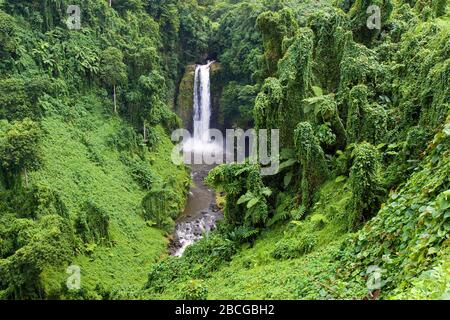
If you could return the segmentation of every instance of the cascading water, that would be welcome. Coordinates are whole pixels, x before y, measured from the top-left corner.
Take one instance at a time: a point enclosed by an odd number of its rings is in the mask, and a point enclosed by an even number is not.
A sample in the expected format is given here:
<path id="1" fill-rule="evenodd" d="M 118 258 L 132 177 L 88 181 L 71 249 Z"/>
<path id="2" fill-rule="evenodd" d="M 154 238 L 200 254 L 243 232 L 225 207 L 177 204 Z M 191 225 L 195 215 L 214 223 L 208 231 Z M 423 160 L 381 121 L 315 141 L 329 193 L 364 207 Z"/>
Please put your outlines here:
<path id="1" fill-rule="evenodd" d="M 187 204 L 183 215 L 176 223 L 174 238 L 170 246 L 171 254 L 175 256 L 181 256 L 189 245 L 202 238 L 205 233 L 215 228 L 216 221 L 222 218 L 222 214 L 215 204 L 215 200 L 214 193 L 204 184 L 203 180 L 213 166 L 201 164 L 196 164 L 192 166 L 192 177 L 194 184 L 191 188 Z M 209 131 L 210 127 L 211 109 L 210 78 L 210 68 L 213 61 L 205 65 L 197 65 L 195 72 L 194 84 L 193 115 L 193 137 L 183 145 L 185 151 L 196 153 L 209 152 L 223 152 L 221 148 L 211 141 Z"/>
<path id="2" fill-rule="evenodd" d="M 197 65 L 195 70 L 193 102 L 193 137 L 183 145 L 185 151 L 199 152 L 215 150 L 217 146 L 212 142 L 210 141 L 209 128 L 210 130 L 211 107 L 210 78 L 210 69 L 213 62 L 209 62 L 204 65 Z"/>
<path id="3" fill-rule="evenodd" d="M 210 62 L 206 65 L 198 65 L 195 70 L 194 95 L 194 117 L 193 121 L 194 125 L 194 142 L 202 144 L 208 143 L 208 132 L 210 124 L 211 109 L 210 96 Z"/>

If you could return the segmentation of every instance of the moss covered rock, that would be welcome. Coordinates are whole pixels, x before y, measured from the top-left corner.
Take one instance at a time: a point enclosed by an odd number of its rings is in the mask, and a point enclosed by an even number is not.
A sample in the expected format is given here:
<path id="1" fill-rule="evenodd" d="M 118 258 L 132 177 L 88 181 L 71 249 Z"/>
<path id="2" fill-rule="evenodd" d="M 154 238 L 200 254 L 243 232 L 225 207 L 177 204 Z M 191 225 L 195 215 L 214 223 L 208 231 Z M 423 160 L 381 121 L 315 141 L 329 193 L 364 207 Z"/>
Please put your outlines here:
<path id="1" fill-rule="evenodd" d="M 178 91 L 176 102 L 175 111 L 181 119 L 184 127 L 189 129 L 192 128 L 192 115 L 193 97 L 195 74 L 196 65 L 187 65 L 179 86 Z"/>

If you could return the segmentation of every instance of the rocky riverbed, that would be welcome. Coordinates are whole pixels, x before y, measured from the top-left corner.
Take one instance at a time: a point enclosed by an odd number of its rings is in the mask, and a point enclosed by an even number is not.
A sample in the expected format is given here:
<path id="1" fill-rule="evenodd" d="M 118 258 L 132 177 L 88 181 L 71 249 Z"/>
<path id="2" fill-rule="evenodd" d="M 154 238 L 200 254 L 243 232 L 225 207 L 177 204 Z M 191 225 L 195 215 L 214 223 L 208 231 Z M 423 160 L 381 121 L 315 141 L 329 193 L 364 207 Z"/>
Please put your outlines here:
<path id="1" fill-rule="evenodd" d="M 217 206 L 215 200 L 215 194 L 204 183 L 204 179 L 213 166 L 203 165 L 193 165 L 191 174 L 193 182 L 190 191 L 186 207 L 180 218 L 176 221 L 176 225 L 172 240 L 169 245 L 169 251 L 172 256 L 182 256 L 186 248 L 190 245 L 202 238 L 204 234 L 214 229 L 217 221 L 223 218 L 223 214 Z"/>

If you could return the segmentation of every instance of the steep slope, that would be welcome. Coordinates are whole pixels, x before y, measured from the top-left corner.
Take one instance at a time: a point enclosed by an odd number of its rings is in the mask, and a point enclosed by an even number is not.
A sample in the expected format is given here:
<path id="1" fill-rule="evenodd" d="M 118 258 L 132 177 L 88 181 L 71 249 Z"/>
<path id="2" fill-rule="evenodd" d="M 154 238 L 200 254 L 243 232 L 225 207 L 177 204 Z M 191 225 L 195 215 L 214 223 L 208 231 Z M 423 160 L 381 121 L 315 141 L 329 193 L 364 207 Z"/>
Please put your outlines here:
<path id="1" fill-rule="evenodd" d="M 184 205 L 190 181 L 186 168 L 172 164 L 170 132 L 179 126 L 180 120 L 170 109 L 182 65 L 193 62 L 203 51 L 208 25 L 196 23 L 203 9 L 194 1 L 166 3 L 139 1 L 92 1 L 7 1 L 0 1 L 0 281 L 0 299 L 42 299 L 51 298 L 106 299 L 120 297 L 143 286 L 149 266 L 166 254 L 167 236 Z M 197 40 L 185 42 L 187 36 Z"/>
<path id="2" fill-rule="evenodd" d="M 233 4 L 220 20 L 216 36 L 226 37 L 222 64 L 224 74 L 233 79 L 241 71 L 247 71 L 237 82 L 227 84 L 223 96 L 245 108 L 248 102 L 240 99 L 243 85 L 255 88 L 259 93 L 250 102 L 256 129 L 280 129 L 280 170 L 275 176 L 261 176 L 259 166 L 251 163 L 222 165 L 211 171 L 205 182 L 225 196 L 224 220 L 217 230 L 187 249 L 184 257 L 163 259 L 151 268 L 143 297 L 196 299 L 243 298 L 311 299 L 332 298 L 359 299 L 444 299 L 449 295 L 449 180 L 450 30 L 448 5 L 442 1 L 399 1 L 381 0 L 376 2 L 381 15 L 381 28 L 367 28 L 367 8 L 374 3 L 367 1 L 337 1 L 333 4 L 308 2 Z M 255 18 L 255 26 L 238 24 L 240 14 L 248 14 L 250 20 Z M 244 50 L 256 41 L 255 51 Z"/>
<path id="3" fill-rule="evenodd" d="M 66 206 L 72 220 L 76 220 L 86 209 L 86 203 L 92 203 L 108 217 L 108 242 L 105 246 L 100 242 L 88 242 L 78 248 L 79 254 L 71 260 L 69 264 L 78 265 L 81 269 L 82 289 L 89 294 L 82 298 L 99 298 L 108 293 L 121 290 L 121 287 L 133 288 L 142 286 L 146 276 L 146 271 L 153 262 L 166 253 L 167 242 L 164 232 L 153 227 L 145 222 L 140 203 L 147 193 L 136 180 L 133 166 L 123 161 L 123 156 L 111 142 L 122 130 L 131 129 L 118 118 L 104 116 L 94 110 L 94 114 L 87 114 L 81 118 L 66 124 L 58 117 L 51 117 L 43 120 L 43 127 L 48 133 L 43 142 L 44 166 L 30 176 L 30 182 L 39 186 L 50 186 L 57 191 L 61 199 Z M 142 162 L 148 169 L 151 174 L 152 184 L 173 179 L 173 192 L 182 195 L 177 199 L 173 199 L 176 212 L 180 212 L 184 204 L 183 195 L 189 182 L 187 172 L 181 167 L 177 167 L 171 163 L 170 154 L 173 146 L 162 129 L 158 129 L 159 140 L 153 151 L 146 154 Z"/>

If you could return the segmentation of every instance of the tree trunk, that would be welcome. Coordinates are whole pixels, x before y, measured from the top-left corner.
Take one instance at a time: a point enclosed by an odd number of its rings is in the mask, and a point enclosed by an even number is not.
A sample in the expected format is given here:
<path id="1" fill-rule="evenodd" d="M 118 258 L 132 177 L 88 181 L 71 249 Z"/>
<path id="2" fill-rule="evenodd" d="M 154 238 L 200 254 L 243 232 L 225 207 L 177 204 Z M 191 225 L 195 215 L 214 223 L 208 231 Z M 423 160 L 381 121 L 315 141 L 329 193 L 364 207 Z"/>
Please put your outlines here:
<path id="1" fill-rule="evenodd" d="M 146 126 L 145 122 L 144 121 L 143 128 L 144 142 L 145 144 L 147 141 Z"/>
<path id="2" fill-rule="evenodd" d="M 112 0 L 109 0 L 109 4 L 111 8 L 112 5 Z"/>
<path id="3" fill-rule="evenodd" d="M 116 94 L 116 87 L 114 84 L 113 88 L 113 92 L 114 106 L 114 112 L 117 113 L 117 109 Z"/>
<path id="4" fill-rule="evenodd" d="M 27 189 L 29 185 L 28 176 L 27 170 L 25 167 L 24 169 L 25 185 Z"/>

